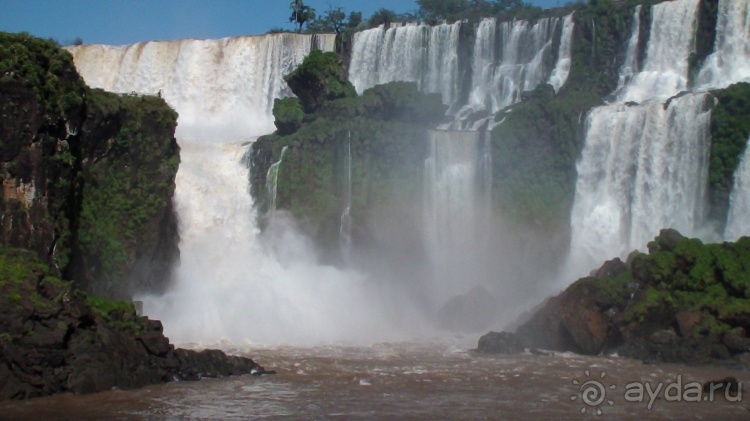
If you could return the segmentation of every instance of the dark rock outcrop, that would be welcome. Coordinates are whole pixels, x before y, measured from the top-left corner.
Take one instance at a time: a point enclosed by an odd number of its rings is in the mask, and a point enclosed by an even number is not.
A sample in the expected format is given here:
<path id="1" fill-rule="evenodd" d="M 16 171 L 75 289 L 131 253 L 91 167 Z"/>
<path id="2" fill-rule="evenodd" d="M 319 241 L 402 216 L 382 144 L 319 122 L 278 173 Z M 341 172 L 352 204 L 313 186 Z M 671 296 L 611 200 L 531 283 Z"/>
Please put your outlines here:
<path id="1" fill-rule="evenodd" d="M 596 355 L 616 351 L 620 355 L 655 362 L 707 363 L 732 360 L 743 366 L 750 348 L 750 339 L 746 334 L 750 322 L 750 238 L 743 237 L 734 243 L 704 244 L 698 240 L 685 238 L 675 230 L 665 229 L 648 246 L 649 254 L 636 254 L 625 263 L 617 259 L 606 263 L 591 277 L 580 279 L 556 297 L 552 298 L 516 331 L 527 346 Z"/>
<path id="2" fill-rule="evenodd" d="M 476 350 L 477 352 L 490 354 L 516 354 L 523 353 L 525 350 L 524 346 L 518 337 L 514 333 L 508 332 L 502 332 L 498 333 L 493 331 L 486 334 L 479 339 L 478 346 Z"/>
<path id="3" fill-rule="evenodd" d="M 47 266 L 39 261 L 33 252 L 19 249 L 0 248 L 0 350 L 0 399 L 24 399 L 64 392 L 88 393 L 106 390 L 116 387 L 126 389 L 175 380 L 197 380 L 203 377 L 214 377 L 266 371 L 250 359 L 228 356 L 217 350 L 192 351 L 174 348 L 163 334 L 161 322 L 137 316 L 131 303 L 113 302 L 88 296 L 73 283 L 62 281 L 52 276 Z"/>
<path id="4" fill-rule="evenodd" d="M 174 137 L 177 115 L 161 98 L 146 96 L 122 96 L 88 88 L 75 70 L 70 54 L 53 43 L 22 34 L 0 33 L 0 177 L 3 185 L 0 203 L 0 245 L 32 250 L 64 279 L 75 279 L 86 291 L 117 298 L 128 298 L 133 289 L 158 291 L 166 285 L 170 267 L 178 256 L 176 219 L 172 204 L 175 176 L 179 162 L 179 148 Z"/>

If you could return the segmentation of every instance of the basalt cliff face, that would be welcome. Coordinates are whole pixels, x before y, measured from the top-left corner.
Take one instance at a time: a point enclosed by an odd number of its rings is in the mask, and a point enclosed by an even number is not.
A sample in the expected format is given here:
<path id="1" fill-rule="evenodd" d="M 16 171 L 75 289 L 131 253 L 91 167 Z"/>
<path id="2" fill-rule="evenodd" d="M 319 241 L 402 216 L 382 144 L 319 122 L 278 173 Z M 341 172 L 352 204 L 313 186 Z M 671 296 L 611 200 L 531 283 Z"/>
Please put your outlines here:
<path id="1" fill-rule="evenodd" d="M 87 88 L 75 70 L 70 54 L 51 43 L 25 35 L 0 34 L 0 96 L 2 100 L 0 116 L 0 175 L 3 185 L 0 207 L 0 245 L 31 249 L 63 278 L 76 280 L 86 291 L 110 297 L 126 298 L 136 289 L 160 290 L 166 284 L 171 263 L 178 257 L 176 219 L 172 206 L 175 174 L 179 163 L 179 149 L 174 137 L 177 114 L 159 97 L 121 96 Z"/>

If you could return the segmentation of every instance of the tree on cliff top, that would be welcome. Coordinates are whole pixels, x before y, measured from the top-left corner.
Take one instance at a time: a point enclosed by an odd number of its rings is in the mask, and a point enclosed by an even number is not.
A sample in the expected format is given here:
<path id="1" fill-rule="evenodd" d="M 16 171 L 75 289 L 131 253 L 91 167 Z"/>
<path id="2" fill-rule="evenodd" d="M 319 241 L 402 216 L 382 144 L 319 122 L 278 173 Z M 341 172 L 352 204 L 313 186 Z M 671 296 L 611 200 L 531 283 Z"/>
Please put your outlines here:
<path id="1" fill-rule="evenodd" d="M 284 78 L 293 92 L 299 99 L 303 109 L 307 113 L 312 113 L 318 110 L 325 101 L 333 100 L 338 98 L 355 97 L 356 92 L 340 62 L 339 56 L 335 53 L 313 50 L 298 68 Z"/>
<path id="2" fill-rule="evenodd" d="M 291 14 L 289 21 L 295 23 L 293 24 L 298 25 L 297 32 L 300 33 L 304 24 L 309 21 L 313 21 L 315 18 L 315 10 L 309 6 L 305 5 L 302 0 L 295 0 L 290 4 Z"/>

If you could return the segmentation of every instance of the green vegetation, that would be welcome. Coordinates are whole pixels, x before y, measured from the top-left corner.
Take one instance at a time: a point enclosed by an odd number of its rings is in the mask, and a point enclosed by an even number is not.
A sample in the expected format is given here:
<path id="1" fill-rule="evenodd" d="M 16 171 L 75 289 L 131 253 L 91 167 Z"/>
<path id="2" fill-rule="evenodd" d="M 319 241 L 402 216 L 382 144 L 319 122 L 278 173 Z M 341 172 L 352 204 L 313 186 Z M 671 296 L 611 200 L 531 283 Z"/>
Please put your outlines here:
<path id="1" fill-rule="evenodd" d="M 109 327 L 132 332 L 137 335 L 144 330 L 143 323 L 139 320 L 132 302 L 120 301 L 114 301 L 89 295 L 85 298 L 87 303 L 98 317 L 102 319 Z"/>
<path id="2" fill-rule="evenodd" d="M 548 85 L 539 86 L 535 91 L 524 94 L 524 101 L 496 114 L 495 121 L 505 120 L 492 131 L 493 161 L 493 187 L 496 206 L 510 221 L 547 232 L 563 232 L 567 229 L 574 197 L 576 177 L 575 165 L 584 143 L 584 118 L 590 108 L 603 104 L 602 99 L 616 89 L 621 57 L 617 55 L 629 37 L 633 9 L 621 3 L 600 0 L 590 2 L 587 6 L 579 5 L 574 17 L 577 33 L 572 52 L 571 70 L 567 82 L 556 95 Z"/>
<path id="3" fill-rule="evenodd" d="M 575 294 L 585 287 L 598 294 L 619 298 L 609 302 L 624 312 L 625 321 L 631 323 L 641 323 L 663 319 L 665 314 L 675 315 L 687 311 L 700 312 L 704 325 L 698 330 L 700 334 L 728 332 L 750 316 L 750 238 L 744 237 L 735 243 L 703 244 L 699 239 L 688 239 L 671 230 L 663 230 L 655 242 L 649 244 L 649 254 L 639 254 L 633 260 L 627 271 L 614 279 L 607 278 L 601 279 L 584 278 L 569 288 Z M 622 300 L 623 294 L 627 297 L 630 283 L 639 284 L 640 291 L 632 299 Z"/>
<path id="4" fill-rule="evenodd" d="M 126 288 L 127 274 L 136 257 L 135 253 L 140 243 L 157 232 L 165 209 L 170 209 L 175 176 L 179 162 L 176 143 L 173 137 L 177 115 L 161 98 L 120 96 L 93 89 L 88 96 L 88 117 L 84 127 L 84 142 L 90 144 L 90 150 L 99 154 L 92 163 L 83 169 L 83 186 L 78 235 L 80 250 L 88 266 L 93 269 L 102 292 L 111 290 L 120 291 Z M 98 143 L 103 131 L 109 132 L 103 138 L 110 138 L 106 144 Z M 115 126 L 106 122 L 119 121 Z"/>
<path id="5" fill-rule="evenodd" d="M 341 65 L 339 56 L 335 53 L 313 50 L 298 68 L 284 78 L 294 93 L 299 99 L 305 113 L 314 113 L 321 107 L 324 102 L 337 99 L 356 96 L 356 92 L 353 86 L 348 80 L 347 73 Z M 287 114 L 279 116 L 283 118 L 288 118 Z M 286 111 L 286 107 L 279 112 Z"/>
<path id="6" fill-rule="evenodd" d="M 711 148 L 709 168 L 709 191 L 710 217 L 722 225 L 726 222 L 729 203 L 729 198 L 734 182 L 734 174 L 738 166 L 750 135 L 750 83 L 739 83 L 722 90 L 712 92 L 718 102 L 712 111 L 711 130 Z"/>
<path id="7" fill-rule="evenodd" d="M 336 53 L 311 53 L 299 68 L 286 78 L 299 100 L 277 100 L 274 110 L 279 130 L 274 134 L 260 138 L 253 146 L 253 193 L 264 212 L 267 202 L 263 188 L 269 166 L 278 161 L 283 147 L 288 147 L 278 174 L 276 207 L 291 211 L 306 232 L 328 250 L 338 244 L 338 232 L 343 202 L 344 182 L 343 178 L 346 146 L 351 142 L 352 168 L 352 219 L 358 238 L 369 235 L 367 224 L 371 215 L 386 212 L 400 212 L 421 193 L 422 164 L 426 156 L 427 136 L 426 129 L 432 127 L 444 117 L 445 109 L 437 95 L 426 95 L 419 92 L 415 84 L 399 82 L 378 86 L 358 96 L 348 81 Z M 300 106 L 304 113 L 300 117 Z"/>
<path id="8" fill-rule="evenodd" d="M 0 105 L 5 129 L 0 148 L 0 174 L 34 186 L 37 194 L 31 205 L 8 199 L 0 205 L 2 212 L 28 224 L 17 224 L 11 237 L 19 239 L 11 244 L 29 248 L 56 267 L 58 276 L 76 280 L 85 288 L 105 294 L 124 295 L 128 293 L 132 269 L 139 255 L 146 261 L 158 252 L 157 247 L 171 248 L 160 236 L 164 230 L 162 224 L 170 220 L 174 178 L 179 162 L 178 148 L 174 137 L 177 115 L 161 98 L 121 96 L 87 88 L 75 70 L 71 55 L 57 44 L 22 34 L 0 34 L 0 89 L 5 99 Z"/>
<path id="9" fill-rule="evenodd" d="M 35 253 L 31 251 L 22 249 L 8 248 L 0 248 L 0 288 L 5 287 L 9 283 L 17 286 L 29 279 L 35 279 L 47 273 L 49 268 L 37 260 Z"/>
<path id="10" fill-rule="evenodd" d="M 95 315 L 101 318 L 109 327 L 128 330 L 138 333 L 143 330 L 142 322 L 137 317 L 132 303 L 112 301 L 88 295 L 76 288 L 73 283 L 63 281 L 55 277 L 52 270 L 41 262 L 34 252 L 22 249 L 0 247 L 0 305 L 6 317 L 0 321 L 4 331 L 0 339 L 7 342 L 13 342 L 33 332 L 28 323 L 29 319 L 37 319 L 43 314 L 66 318 L 59 313 L 67 311 L 63 308 L 71 301 L 79 299 L 87 303 Z M 59 320 L 56 327 L 64 332 L 69 327 L 65 321 Z"/>
<path id="11" fill-rule="evenodd" d="M 42 113 L 58 113 L 71 118 L 82 106 L 85 89 L 85 85 L 76 72 L 70 54 L 52 42 L 33 37 L 25 33 L 15 34 L 0 32 L 0 84 L 19 83 L 33 92 Z"/>
<path id="12" fill-rule="evenodd" d="M 289 20 L 291 22 L 298 26 L 297 32 L 300 33 L 304 24 L 315 19 L 315 11 L 312 7 L 305 5 L 302 0 L 293 0 L 290 5 L 291 13 Z"/>

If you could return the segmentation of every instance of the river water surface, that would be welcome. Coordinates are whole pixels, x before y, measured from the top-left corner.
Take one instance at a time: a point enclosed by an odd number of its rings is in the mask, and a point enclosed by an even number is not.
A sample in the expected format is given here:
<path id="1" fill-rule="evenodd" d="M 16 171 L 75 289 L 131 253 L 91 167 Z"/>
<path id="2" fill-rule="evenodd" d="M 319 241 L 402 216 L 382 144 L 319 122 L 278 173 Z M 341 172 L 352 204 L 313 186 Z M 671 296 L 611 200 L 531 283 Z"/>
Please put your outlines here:
<path id="1" fill-rule="evenodd" d="M 750 373 L 722 367 L 692 367 L 668 364 L 650 365 L 619 357 L 586 357 L 566 353 L 544 356 L 525 354 L 514 356 L 484 356 L 470 351 L 472 344 L 462 338 L 400 343 L 383 343 L 367 346 L 290 347 L 234 349 L 224 346 L 227 351 L 252 357 L 268 369 L 276 370 L 279 374 L 259 377 L 246 376 L 164 384 L 131 391 L 114 390 L 85 396 L 62 395 L 19 402 L 0 403 L 0 419 L 138 420 L 229 419 L 491 419 L 750 419 L 750 402 L 739 392 L 716 392 L 712 398 L 706 393 L 700 396 L 701 402 L 688 402 L 696 397 L 688 391 L 691 382 L 702 382 L 733 376 L 744 382 L 750 381 Z M 657 392 L 653 401 L 645 391 L 642 400 L 637 400 L 636 385 L 647 383 Z M 587 389 L 598 385 L 587 380 L 602 384 L 605 395 L 584 395 Z M 664 389 L 677 380 L 666 400 Z"/>

